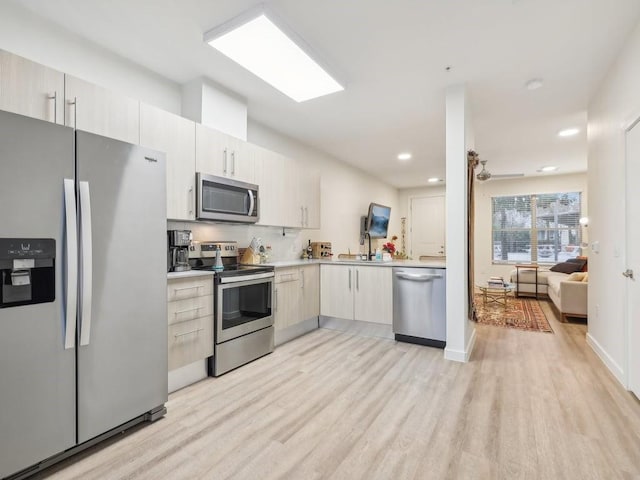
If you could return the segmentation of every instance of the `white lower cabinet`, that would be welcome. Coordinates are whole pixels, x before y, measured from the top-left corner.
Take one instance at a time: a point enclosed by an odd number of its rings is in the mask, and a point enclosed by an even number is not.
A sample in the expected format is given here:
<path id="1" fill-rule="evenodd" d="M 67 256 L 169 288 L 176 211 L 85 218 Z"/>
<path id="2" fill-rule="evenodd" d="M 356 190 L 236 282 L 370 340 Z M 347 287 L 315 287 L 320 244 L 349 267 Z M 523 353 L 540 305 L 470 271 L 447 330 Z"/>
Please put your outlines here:
<path id="1" fill-rule="evenodd" d="M 168 280 L 167 288 L 168 335 L 168 363 L 169 371 L 185 366 L 213 355 L 213 276 L 192 277 Z"/>
<path id="2" fill-rule="evenodd" d="M 274 305 L 274 325 L 276 332 L 281 331 L 287 328 L 319 315 L 320 283 L 319 285 L 320 273 L 319 265 L 310 265 L 276 269 L 275 278 Z"/>
<path id="3" fill-rule="evenodd" d="M 392 324 L 393 305 L 392 298 L 392 268 L 386 267 L 339 265 L 321 265 L 321 295 L 320 314 L 324 316 L 386 324 Z"/>
<path id="4" fill-rule="evenodd" d="M 288 268 L 276 269 L 275 275 L 274 300 L 274 328 L 276 332 L 280 331 L 301 320 L 301 297 L 300 293 L 301 287 L 299 267 Z"/>

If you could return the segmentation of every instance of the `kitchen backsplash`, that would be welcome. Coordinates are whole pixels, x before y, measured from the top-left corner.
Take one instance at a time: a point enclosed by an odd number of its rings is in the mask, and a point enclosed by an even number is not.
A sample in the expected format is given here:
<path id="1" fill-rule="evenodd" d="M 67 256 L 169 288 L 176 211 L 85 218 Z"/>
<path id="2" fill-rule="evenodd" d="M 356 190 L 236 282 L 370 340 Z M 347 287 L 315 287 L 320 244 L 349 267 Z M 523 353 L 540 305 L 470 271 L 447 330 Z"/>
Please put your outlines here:
<path id="1" fill-rule="evenodd" d="M 300 258 L 303 246 L 306 246 L 310 237 L 309 232 L 302 230 L 284 229 L 285 236 L 281 227 L 271 227 L 251 225 L 219 224 L 211 224 L 199 222 L 189 222 L 167 221 L 167 230 L 177 229 L 192 230 L 193 240 L 202 241 L 237 241 L 240 248 L 247 247 L 253 237 L 261 238 L 265 246 L 270 245 L 272 252 L 270 261 L 285 261 Z"/>

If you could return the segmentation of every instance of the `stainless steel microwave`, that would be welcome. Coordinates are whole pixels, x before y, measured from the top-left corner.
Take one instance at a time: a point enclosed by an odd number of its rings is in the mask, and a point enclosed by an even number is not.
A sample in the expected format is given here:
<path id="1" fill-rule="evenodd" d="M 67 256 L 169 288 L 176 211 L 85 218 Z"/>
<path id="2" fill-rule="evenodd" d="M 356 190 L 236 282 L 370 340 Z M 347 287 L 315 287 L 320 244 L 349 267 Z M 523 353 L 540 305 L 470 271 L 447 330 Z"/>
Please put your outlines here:
<path id="1" fill-rule="evenodd" d="M 227 178 L 210 175 L 200 172 L 196 173 L 196 192 L 197 220 L 220 221 L 242 223 L 256 223 L 259 218 L 259 186 Z"/>

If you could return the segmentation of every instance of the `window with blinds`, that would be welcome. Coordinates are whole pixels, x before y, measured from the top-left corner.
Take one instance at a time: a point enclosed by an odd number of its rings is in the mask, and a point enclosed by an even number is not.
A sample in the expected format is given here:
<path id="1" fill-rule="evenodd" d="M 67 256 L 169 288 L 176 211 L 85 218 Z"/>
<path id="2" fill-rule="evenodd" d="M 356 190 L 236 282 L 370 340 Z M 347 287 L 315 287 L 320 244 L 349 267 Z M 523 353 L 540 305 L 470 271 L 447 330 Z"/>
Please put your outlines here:
<path id="1" fill-rule="evenodd" d="M 581 214 L 581 192 L 576 192 L 563 193 L 492 197 L 492 233 L 493 263 L 557 263 L 580 255 L 581 231 L 579 221 Z"/>

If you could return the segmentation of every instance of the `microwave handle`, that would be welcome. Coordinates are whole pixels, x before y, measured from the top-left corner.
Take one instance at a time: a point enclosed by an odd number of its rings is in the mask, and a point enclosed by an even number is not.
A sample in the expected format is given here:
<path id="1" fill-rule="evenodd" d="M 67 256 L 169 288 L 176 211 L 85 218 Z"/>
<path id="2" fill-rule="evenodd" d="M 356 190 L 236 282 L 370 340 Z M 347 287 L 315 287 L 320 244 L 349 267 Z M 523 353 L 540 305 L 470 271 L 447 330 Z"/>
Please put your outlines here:
<path id="1" fill-rule="evenodd" d="M 249 189 L 248 192 L 249 197 L 250 201 L 248 214 L 251 215 L 254 209 L 255 204 L 255 200 L 253 191 Z"/>

